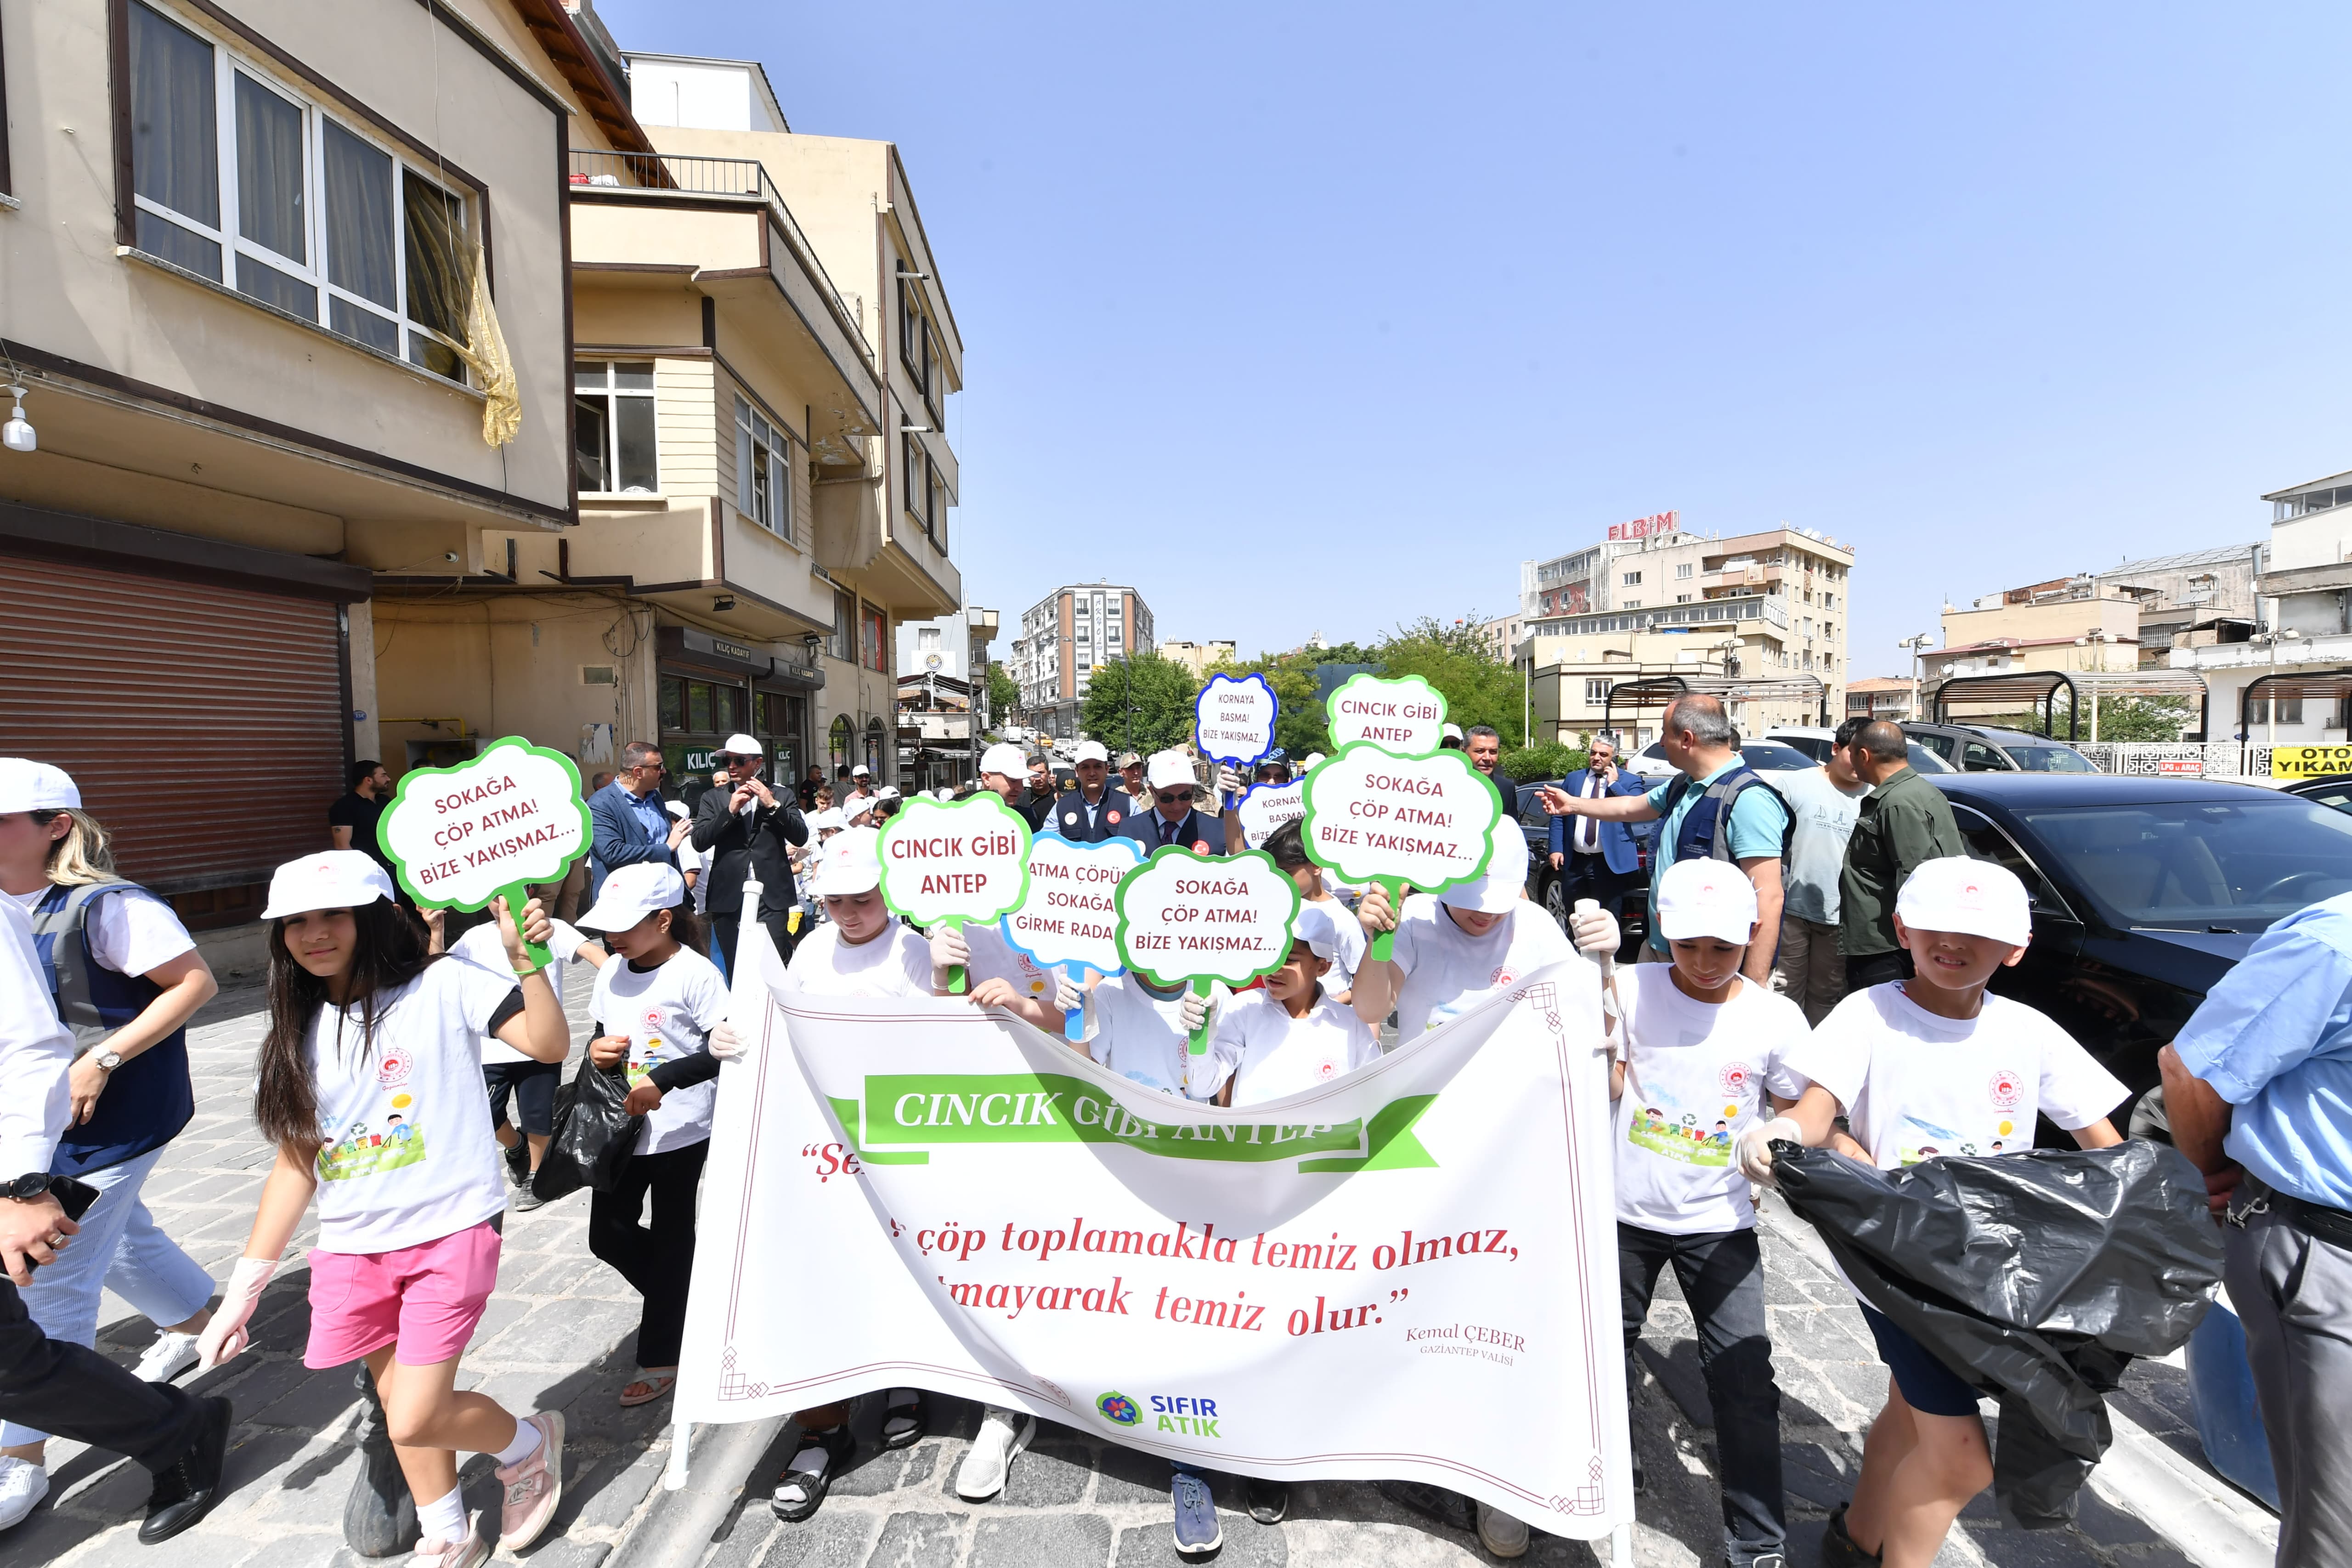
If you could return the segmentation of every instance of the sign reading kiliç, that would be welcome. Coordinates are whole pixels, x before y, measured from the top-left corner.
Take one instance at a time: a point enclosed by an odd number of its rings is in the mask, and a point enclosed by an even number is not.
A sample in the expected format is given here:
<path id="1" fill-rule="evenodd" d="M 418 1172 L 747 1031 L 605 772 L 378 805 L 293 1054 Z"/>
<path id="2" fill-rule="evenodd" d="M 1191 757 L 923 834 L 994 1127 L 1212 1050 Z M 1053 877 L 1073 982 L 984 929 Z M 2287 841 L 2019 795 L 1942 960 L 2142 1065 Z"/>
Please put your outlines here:
<path id="1" fill-rule="evenodd" d="M 920 797 L 910 798 L 881 831 L 878 847 L 882 868 L 881 892 L 887 909 L 922 929 L 993 921 L 1021 904 L 1028 884 L 1029 826 L 994 793 L 982 791 L 956 803 L 944 803 Z M 950 991 L 961 994 L 967 983 L 961 965 L 950 973 Z"/>
<path id="2" fill-rule="evenodd" d="M 1492 852 L 1492 834 L 1502 813 L 1499 794 L 1460 751 L 1444 751 L 1420 757 L 1393 756 L 1368 740 L 1345 746 L 1313 771 L 1305 781 L 1305 845 L 1308 857 L 1352 883 L 1380 882 L 1396 903 L 1407 885 L 1433 893 L 1482 875 Z M 1370 955 L 1385 961 L 1392 944 L 1392 931 L 1375 938 Z"/>
<path id="3" fill-rule="evenodd" d="M 1440 750 L 1447 710 L 1446 699 L 1418 675 L 1391 679 L 1358 673 L 1336 689 L 1327 702 L 1328 729 L 1335 751 L 1358 742 L 1369 742 L 1398 756 L 1423 756 Z"/>
<path id="4" fill-rule="evenodd" d="M 567 755 L 511 736 L 496 741 L 472 760 L 446 768 L 415 768 L 405 773 L 379 826 L 380 845 L 397 868 L 401 882 L 419 907 L 478 910 L 502 896 L 520 924 L 529 884 L 559 883 L 591 845 L 591 826 L 576 766 Z M 550 961 L 546 948 L 533 946 L 529 956 L 540 966 Z"/>
<path id="5" fill-rule="evenodd" d="M 2277 745 L 2271 748 L 2271 776 L 2276 778 L 2314 778 L 2352 773 L 2352 745 Z"/>
<path id="6" fill-rule="evenodd" d="M 1121 879 L 1142 862 L 1142 846 L 1134 840 L 1119 837 L 1093 844 L 1077 844 L 1049 832 L 1033 837 L 1027 855 L 1028 884 L 1021 904 L 1003 918 L 1005 940 L 1044 967 L 1063 967 L 1075 984 L 1085 984 L 1086 971 L 1108 976 L 1123 970 L 1116 940 L 1115 892 Z M 1074 1041 L 1083 1037 L 1083 1007 L 1066 1014 L 1066 1035 Z"/>
<path id="7" fill-rule="evenodd" d="M 1190 984 L 1196 993 L 1206 995 L 1213 980 L 1236 987 L 1278 968 L 1288 960 L 1299 897 L 1296 883 L 1263 852 L 1250 850 L 1214 858 L 1174 845 L 1162 848 L 1119 883 L 1115 895 L 1117 943 L 1122 963 L 1159 986 Z M 1206 1052 L 1205 1029 L 1194 1033 L 1188 1045 L 1194 1055 Z"/>

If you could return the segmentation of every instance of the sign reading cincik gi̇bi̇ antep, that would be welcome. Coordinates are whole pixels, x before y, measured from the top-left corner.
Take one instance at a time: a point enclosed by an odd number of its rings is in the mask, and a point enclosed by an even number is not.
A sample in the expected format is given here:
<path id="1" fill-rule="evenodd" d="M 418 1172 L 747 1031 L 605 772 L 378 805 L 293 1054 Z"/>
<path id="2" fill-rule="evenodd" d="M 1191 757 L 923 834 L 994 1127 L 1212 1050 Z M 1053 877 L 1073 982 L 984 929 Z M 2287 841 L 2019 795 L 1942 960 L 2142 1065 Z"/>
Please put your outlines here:
<path id="1" fill-rule="evenodd" d="M 1491 834 L 1501 813 L 1500 795 L 1461 752 L 1447 751 L 1419 757 L 1396 757 L 1370 742 L 1357 742 L 1328 758 L 1306 778 L 1305 838 L 1308 857 L 1352 883 L 1379 881 L 1396 903 L 1407 885 L 1433 893 L 1482 875 L 1492 853 Z M 1393 933 L 1382 931 L 1370 947 L 1373 959 L 1387 959 Z"/>
<path id="2" fill-rule="evenodd" d="M 449 768 L 414 768 L 404 774 L 379 825 L 379 844 L 396 865 L 402 884 L 421 908 L 482 909 L 502 895 L 520 927 L 529 884 L 560 883 L 591 843 L 591 825 L 575 765 L 568 756 L 514 736 L 496 741 L 474 758 Z M 546 948 L 531 946 L 528 956 L 542 966 L 551 957 Z"/>
<path id="3" fill-rule="evenodd" d="M 1123 970 L 1116 938 L 1115 892 L 1121 879 L 1142 861 L 1142 846 L 1133 839 L 1116 837 L 1091 844 L 1077 844 L 1051 832 L 1033 837 L 1027 856 L 1028 885 L 1022 904 L 1003 917 L 1005 940 L 1045 968 L 1063 967 L 1075 984 L 1084 985 L 1087 971 L 1108 976 Z M 1074 1041 L 1083 1037 L 1083 1008 L 1070 1010 L 1066 1019 L 1066 1034 Z"/>
<path id="4" fill-rule="evenodd" d="M 1369 742 L 1399 756 L 1423 756 L 1440 750 L 1447 710 L 1446 699 L 1419 675 L 1391 679 L 1360 673 L 1350 678 L 1334 691 L 1327 703 L 1328 726 L 1334 752 L 1358 742 Z"/>
<path id="5" fill-rule="evenodd" d="M 1161 848 L 1119 883 L 1116 894 L 1118 948 L 1123 964 L 1157 985 L 1190 984 L 1195 992 L 1206 995 L 1213 980 L 1236 987 L 1281 966 L 1289 956 L 1299 895 L 1292 879 L 1259 850 L 1213 858 L 1175 846 Z M 1193 1055 L 1206 1051 L 1205 1032 L 1196 1032 L 1189 1044 Z"/>
<path id="6" fill-rule="evenodd" d="M 1021 903 L 1027 886 L 1028 825 L 994 793 L 983 791 L 951 805 L 920 797 L 910 798 L 882 829 L 877 846 L 882 868 L 881 891 L 887 908 L 922 929 L 994 921 Z M 965 973 L 960 965 L 950 973 L 950 991 L 965 990 Z"/>

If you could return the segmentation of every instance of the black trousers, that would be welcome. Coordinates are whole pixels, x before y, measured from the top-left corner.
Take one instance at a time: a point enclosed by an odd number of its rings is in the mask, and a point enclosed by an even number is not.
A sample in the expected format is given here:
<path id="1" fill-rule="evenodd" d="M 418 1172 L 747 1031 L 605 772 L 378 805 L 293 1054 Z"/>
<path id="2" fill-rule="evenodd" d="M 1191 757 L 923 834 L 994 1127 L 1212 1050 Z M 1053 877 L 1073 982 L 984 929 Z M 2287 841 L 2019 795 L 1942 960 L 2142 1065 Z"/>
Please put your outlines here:
<path id="1" fill-rule="evenodd" d="M 696 1244 L 696 1197 L 709 1143 L 708 1140 L 658 1153 L 635 1155 L 625 1163 L 614 1192 L 593 1194 L 587 1237 L 592 1254 L 621 1273 L 644 1299 L 635 1353 L 640 1367 L 675 1367 L 678 1363 Z M 651 1226 L 638 1223 L 649 1193 L 651 1197 Z"/>
<path id="2" fill-rule="evenodd" d="M 736 945 L 740 933 L 740 916 L 710 916 L 710 941 L 713 947 L 726 954 L 721 968 L 731 976 L 736 958 Z M 789 962 L 796 939 L 789 929 L 787 913 L 761 916 L 782 960 Z"/>
<path id="3" fill-rule="evenodd" d="M 1630 1388 L 1633 1376 L 1633 1352 L 1647 1316 L 1658 1270 L 1671 1263 L 1695 1322 L 1700 1363 L 1715 1422 L 1720 1466 L 1724 1543 L 1728 1562 L 1743 1568 L 1756 1557 L 1781 1552 L 1786 1535 L 1780 1422 L 1780 1397 L 1772 1372 L 1759 1247 L 1755 1230 L 1671 1236 L 1619 1222 L 1618 1228 L 1622 1316 Z"/>
<path id="4" fill-rule="evenodd" d="M 1622 916 L 1624 898 L 1635 878 L 1633 873 L 1621 873 L 1612 870 L 1601 854 L 1579 854 L 1571 848 L 1565 852 L 1560 873 L 1567 907 L 1572 911 L 1577 900 L 1591 898 L 1613 916 Z"/>
<path id="5" fill-rule="evenodd" d="M 0 1276 L 0 1417 L 129 1458 L 151 1471 L 160 1472 L 177 1461 L 196 1439 L 202 1407 L 197 1400 L 172 1385 L 145 1383 L 91 1349 L 49 1338 L 28 1314 L 14 1284 Z"/>
<path id="6" fill-rule="evenodd" d="M 1916 971 L 1908 951 L 1898 950 L 1859 956 L 1848 956 L 1845 961 L 1846 992 L 1850 994 L 1877 984 L 1912 978 Z"/>

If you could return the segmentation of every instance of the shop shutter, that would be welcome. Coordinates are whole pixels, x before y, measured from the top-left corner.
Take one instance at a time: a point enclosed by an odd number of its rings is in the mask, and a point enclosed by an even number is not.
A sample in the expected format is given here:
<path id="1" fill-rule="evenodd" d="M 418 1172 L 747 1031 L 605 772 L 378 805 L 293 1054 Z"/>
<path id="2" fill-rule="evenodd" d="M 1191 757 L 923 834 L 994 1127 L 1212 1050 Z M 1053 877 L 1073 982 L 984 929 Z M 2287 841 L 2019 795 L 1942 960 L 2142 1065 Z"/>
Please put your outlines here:
<path id="1" fill-rule="evenodd" d="M 113 833 L 119 869 L 127 877 L 164 894 L 265 881 L 278 863 L 331 844 L 324 812 L 342 792 L 346 732 L 337 606 L 331 602 L 1 554 L 0 558 L 0 752 L 54 763 L 74 774 L 88 809 Z"/>

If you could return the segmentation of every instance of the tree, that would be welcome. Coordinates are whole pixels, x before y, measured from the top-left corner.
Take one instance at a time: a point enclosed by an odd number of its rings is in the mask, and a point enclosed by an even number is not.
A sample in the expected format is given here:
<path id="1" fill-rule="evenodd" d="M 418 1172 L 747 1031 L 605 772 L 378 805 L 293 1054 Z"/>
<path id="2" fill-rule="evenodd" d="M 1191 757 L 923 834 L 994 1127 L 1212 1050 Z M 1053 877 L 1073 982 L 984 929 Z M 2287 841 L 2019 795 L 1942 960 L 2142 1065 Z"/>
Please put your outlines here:
<path id="1" fill-rule="evenodd" d="M 1115 752 L 1131 750 L 1142 755 L 1186 743 L 1194 732 L 1196 684 L 1186 668 L 1150 651 L 1095 666 L 1079 714 L 1082 732 Z"/>
<path id="2" fill-rule="evenodd" d="M 1008 721 L 1020 704 L 1020 689 L 1018 684 L 1008 673 L 1001 661 L 990 661 L 987 667 L 987 703 L 990 715 L 999 726 Z"/>
<path id="3" fill-rule="evenodd" d="M 1516 665 L 1495 658 L 1475 615 L 1449 626 L 1427 616 L 1402 626 L 1369 650 L 1370 661 L 1382 665 L 1387 679 L 1418 674 L 1446 697 L 1449 721 L 1466 730 L 1478 723 L 1492 726 L 1508 741 L 1520 736 L 1524 712 L 1524 679 Z"/>
<path id="4" fill-rule="evenodd" d="M 1316 666 L 1328 660 L 1315 656 L 1326 650 L 1312 650 L 1305 657 L 1262 655 L 1253 661 L 1220 663 L 1211 673 L 1239 677 L 1254 673 L 1264 676 L 1276 695 L 1278 706 L 1275 742 L 1296 763 L 1315 752 L 1328 751 L 1328 725 L 1316 676 Z"/>
<path id="5" fill-rule="evenodd" d="M 2195 722 L 2195 710 L 2185 698 L 2116 698 L 2099 700 L 2097 735 L 2100 742 L 2177 742 L 2185 730 Z M 2088 702 L 2079 728 L 2085 740 L 2090 735 Z"/>

